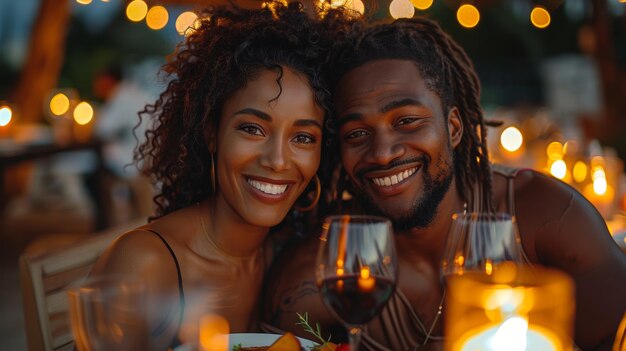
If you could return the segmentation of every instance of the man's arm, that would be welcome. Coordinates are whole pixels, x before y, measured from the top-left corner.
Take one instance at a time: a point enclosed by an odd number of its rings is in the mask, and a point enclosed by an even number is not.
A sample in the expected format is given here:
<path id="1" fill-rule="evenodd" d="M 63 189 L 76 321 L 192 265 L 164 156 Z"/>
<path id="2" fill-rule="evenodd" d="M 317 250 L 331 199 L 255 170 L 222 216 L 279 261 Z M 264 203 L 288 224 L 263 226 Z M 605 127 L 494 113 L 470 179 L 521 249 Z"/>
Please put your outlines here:
<path id="1" fill-rule="evenodd" d="M 609 350 L 617 328 L 626 308 L 626 256 L 620 250 L 609 233 L 604 221 L 593 205 L 571 187 L 550 177 L 534 172 L 522 172 L 516 180 L 515 201 L 520 232 L 525 250 L 533 261 L 565 271 L 573 278 L 576 290 L 575 341 L 578 346 L 585 349 Z"/>
<path id="2" fill-rule="evenodd" d="M 272 327 L 291 332 L 298 336 L 311 340 L 316 339 L 313 335 L 304 331 L 303 327 L 296 324 L 299 320 L 298 315 L 308 314 L 309 323 L 314 329 L 317 322 L 321 325 L 323 331 L 322 336 L 326 339 L 337 331 L 343 332 L 343 329 L 328 312 L 322 300 L 315 282 L 315 265 L 319 239 L 315 237 L 284 248 L 279 256 L 274 262 L 267 276 L 264 289 L 263 314 L 263 323 Z M 333 335 L 333 341 L 338 339 Z"/>

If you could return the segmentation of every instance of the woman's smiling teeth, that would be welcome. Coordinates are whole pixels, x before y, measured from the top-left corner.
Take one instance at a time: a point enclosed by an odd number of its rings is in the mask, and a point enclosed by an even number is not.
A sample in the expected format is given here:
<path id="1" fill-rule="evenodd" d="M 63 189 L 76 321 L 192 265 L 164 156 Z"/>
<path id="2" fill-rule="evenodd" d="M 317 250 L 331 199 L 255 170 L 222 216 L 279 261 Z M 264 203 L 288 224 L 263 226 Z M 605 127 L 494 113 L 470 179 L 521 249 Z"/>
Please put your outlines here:
<path id="1" fill-rule="evenodd" d="M 380 178 L 371 178 L 374 184 L 381 186 L 390 186 L 395 185 L 401 182 L 416 172 L 417 167 L 415 167 L 393 175 Z"/>
<path id="2" fill-rule="evenodd" d="M 248 183 L 254 187 L 255 188 L 264 193 L 272 195 L 276 195 L 281 194 L 285 192 L 287 188 L 287 185 L 279 185 L 262 182 L 256 180 L 248 179 Z"/>

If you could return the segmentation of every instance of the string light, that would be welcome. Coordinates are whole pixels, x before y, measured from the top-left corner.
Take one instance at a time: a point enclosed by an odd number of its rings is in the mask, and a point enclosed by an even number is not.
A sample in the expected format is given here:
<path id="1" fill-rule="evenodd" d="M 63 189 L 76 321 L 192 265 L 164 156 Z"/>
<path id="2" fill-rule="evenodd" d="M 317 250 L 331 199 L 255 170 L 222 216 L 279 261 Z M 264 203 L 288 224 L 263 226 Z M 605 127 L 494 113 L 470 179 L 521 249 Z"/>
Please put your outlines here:
<path id="1" fill-rule="evenodd" d="M 502 147 L 509 152 L 513 152 L 518 150 L 522 145 L 523 141 L 523 137 L 521 132 L 515 126 L 510 126 L 503 131 L 500 138 Z"/>
<path id="2" fill-rule="evenodd" d="M 463 4 L 465 5 L 460 6 L 457 12 L 457 20 L 463 27 L 468 28 L 474 28 L 479 23 L 480 19 L 480 13 L 476 7 L 472 5 L 468 4 Z"/>
<path id="3" fill-rule="evenodd" d="M 433 2 L 433 0 L 410 0 L 413 5 L 416 9 L 422 10 L 426 10 L 432 6 Z"/>
<path id="4" fill-rule="evenodd" d="M 74 110 L 74 120 L 80 125 L 84 125 L 88 123 L 92 120 L 94 113 L 92 106 L 88 103 L 83 101 L 83 102 L 79 103 Z"/>
<path id="5" fill-rule="evenodd" d="M 64 114 L 69 110 L 70 106 L 70 100 L 64 93 L 58 93 L 52 97 L 49 104 L 50 111 L 53 115 L 60 116 Z"/>
<path id="6" fill-rule="evenodd" d="M 542 29 L 548 27 L 551 21 L 551 17 L 548 11 L 544 8 L 540 6 L 536 6 L 531 12 L 530 17 L 531 23 L 536 27 Z"/>
<path id="7" fill-rule="evenodd" d="M 11 108 L 8 106 L 0 106 L 0 127 L 3 127 L 9 124 L 12 118 L 12 113 L 13 115 Z"/>
<path id="8" fill-rule="evenodd" d="M 415 11 L 415 9 L 412 3 L 408 0 L 393 0 L 389 6 L 389 12 L 391 16 L 395 19 L 404 18 L 413 18 Z"/>
<path id="9" fill-rule="evenodd" d="M 169 14 L 165 7 L 158 5 L 150 8 L 146 16 L 146 22 L 149 28 L 155 30 L 159 30 L 163 28 L 167 25 L 169 18 Z"/>
<path id="10" fill-rule="evenodd" d="M 187 35 L 195 30 L 194 25 L 198 18 L 196 14 L 190 11 L 186 11 L 179 15 L 176 20 L 175 25 L 177 32 L 181 35 Z"/>
<path id="11" fill-rule="evenodd" d="M 126 14 L 128 19 L 134 22 L 139 22 L 145 18 L 148 10 L 147 4 L 142 0 L 135 0 L 130 2 L 127 6 L 126 10 Z"/>

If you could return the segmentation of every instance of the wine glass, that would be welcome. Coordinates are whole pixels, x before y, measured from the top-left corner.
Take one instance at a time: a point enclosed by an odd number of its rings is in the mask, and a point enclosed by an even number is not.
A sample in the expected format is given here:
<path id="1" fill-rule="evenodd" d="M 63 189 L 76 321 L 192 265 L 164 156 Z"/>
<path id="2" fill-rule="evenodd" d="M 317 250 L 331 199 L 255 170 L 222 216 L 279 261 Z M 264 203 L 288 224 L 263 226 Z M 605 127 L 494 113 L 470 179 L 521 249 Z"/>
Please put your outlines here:
<path id="1" fill-rule="evenodd" d="M 100 277 L 87 279 L 83 284 L 70 288 L 67 292 L 72 332 L 74 336 L 77 351 L 124 350 L 142 350 L 148 348 L 148 339 L 145 300 L 143 296 L 143 285 L 135 281 L 129 281 L 115 277 Z"/>
<path id="2" fill-rule="evenodd" d="M 391 223 L 386 218 L 371 216 L 357 216 L 341 215 L 326 217 L 324 224 L 316 264 L 316 277 L 318 287 L 324 302 L 334 316 L 342 321 L 348 331 L 351 350 L 359 350 L 362 326 L 379 313 L 392 295 L 395 288 L 397 274 L 395 249 Z"/>
<path id="3" fill-rule="evenodd" d="M 497 270 L 500 265 L 506 262 L 517 264 L 522 264 L 528 262 L 522 248 L 515 217 L 505 213 L 455 213 L 452 217 L 452 222 L 442 260 L 442 276 L 459 275 L 469 272 L 478 272 L 491 274 Z"/>

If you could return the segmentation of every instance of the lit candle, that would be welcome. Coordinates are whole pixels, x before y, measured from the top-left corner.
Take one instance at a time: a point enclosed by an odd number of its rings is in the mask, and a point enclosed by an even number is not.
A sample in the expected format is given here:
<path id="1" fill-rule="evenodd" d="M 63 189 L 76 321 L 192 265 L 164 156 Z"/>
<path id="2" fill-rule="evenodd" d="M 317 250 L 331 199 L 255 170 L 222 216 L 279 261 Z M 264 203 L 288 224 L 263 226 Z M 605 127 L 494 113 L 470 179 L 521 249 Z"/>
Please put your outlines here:
<path id="1" fill-rule="evenodd" d="M 467 351 L 517 351 L 532 350 L 551 351 L 564 350 L 557 335 L 546 328 L 534 325 L 529 326 L 528 321 L 520 316 L 513 316 L 498 324 L 493 324 L 483 327 L 470 330 L 458 340 L 455 341 L 452 350 Z"/>
<path id="2" fill-rule="evenodd" d="M 376 279 L 370 275 L 370 268 L 367 266 L 365 266 L 361 268 L 360 274 L 357 280 L 358 287 L 360 291 L 365 292 L 371 291 L 374 287 L 376 283 Z"/>
<path id="3" fill-rule="evenodd" d="M 527 350 L 558 351 L 572 351 L 572 342 L 574 299 L 574 287 L 571 278 L 559 271 L 539 267 L 511 266 L 505 270 L 493 269 L 491 274 L 474 272 L 448 277 L 448 292 L 446 296 L 445 342 L 444 351 L 523 351 Z"/>

